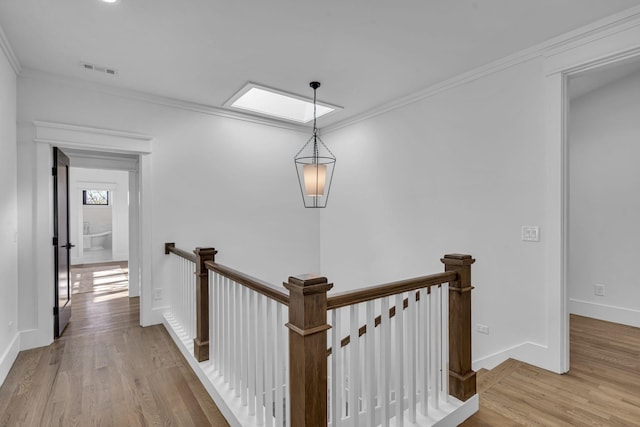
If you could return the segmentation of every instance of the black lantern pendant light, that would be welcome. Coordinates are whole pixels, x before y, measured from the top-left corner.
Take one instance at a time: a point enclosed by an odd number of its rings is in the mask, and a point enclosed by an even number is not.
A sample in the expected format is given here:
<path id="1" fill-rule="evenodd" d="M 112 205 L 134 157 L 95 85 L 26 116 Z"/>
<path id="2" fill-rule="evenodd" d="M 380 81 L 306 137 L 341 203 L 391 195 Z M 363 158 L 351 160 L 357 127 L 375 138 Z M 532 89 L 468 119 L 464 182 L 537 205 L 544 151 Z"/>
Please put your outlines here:
<path id="1" fill-rule="evenodd" d="M 311 137 L 301 149 L 294 158 L 296 168 L 301 191 L 305 208 L 322 208 L 326 207 L 334 169 L 336 158 L 323 142 L 318 135 L 318 130 L 316 124 L 316 91 L 320 84 L 319 82 L 311 82 L 310 87 L 314 89 L 313 116 L 313 133 Z"/>

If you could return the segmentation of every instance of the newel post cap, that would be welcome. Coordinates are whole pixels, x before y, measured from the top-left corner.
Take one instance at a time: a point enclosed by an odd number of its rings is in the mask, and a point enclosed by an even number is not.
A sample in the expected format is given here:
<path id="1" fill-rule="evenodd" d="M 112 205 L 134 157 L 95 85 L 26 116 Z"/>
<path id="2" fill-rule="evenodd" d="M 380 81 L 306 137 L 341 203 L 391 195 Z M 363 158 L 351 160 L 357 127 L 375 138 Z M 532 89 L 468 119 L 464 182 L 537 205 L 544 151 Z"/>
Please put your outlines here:
<path id="1" fill-rule="evenodd" d="M 196 247 L 194 251 L 195 254 L 202 257 L 211 256 L 213 256 L 219 252 L 214 248 L 212 247 Z"/>
<path id="2" fill-rule="evenodd" d="M 325 277 L 313 274 L 302 274 L 294 276 L 290 276 L 287 282 L 283 283 L 284 287 L 291 291 L 300 292 L 305 295 L 313 293 L 326 292 L 333 287 L 333 283 L 328 283 L 328 279 Z"/>
<path id="3" fill-rule="evenodd" d="M 441 262 L 446 265 L 458 265 L 460 266 L 465 265 L 469 265 L 474 264 L 476 260 L 470 255 L 466 254 L 460 254 L 454 253 L 452 254 L 446 254 L 442 259 L 441 257 Z"/>

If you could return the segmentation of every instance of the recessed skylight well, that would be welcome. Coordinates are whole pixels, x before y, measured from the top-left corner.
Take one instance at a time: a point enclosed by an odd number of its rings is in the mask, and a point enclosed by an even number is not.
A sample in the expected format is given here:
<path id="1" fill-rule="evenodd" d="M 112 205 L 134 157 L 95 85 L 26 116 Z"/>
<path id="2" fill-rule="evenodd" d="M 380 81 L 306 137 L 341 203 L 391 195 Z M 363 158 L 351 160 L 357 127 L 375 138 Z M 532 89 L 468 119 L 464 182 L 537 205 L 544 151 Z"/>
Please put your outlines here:
<path id="1" fill-rule="evenodd" d="M 252 83 L 248 83 L 230 99 L 223 105 L 226 107 L 247 111 L 252 113 L 299 123 L 307 123 L 313 120 L 313 100 L 308 98 L 263 86 Z M 316 116 L 319 117 L 343 109 L 337 106 L 320 102 L 316 103 L 317 112 Z"/>

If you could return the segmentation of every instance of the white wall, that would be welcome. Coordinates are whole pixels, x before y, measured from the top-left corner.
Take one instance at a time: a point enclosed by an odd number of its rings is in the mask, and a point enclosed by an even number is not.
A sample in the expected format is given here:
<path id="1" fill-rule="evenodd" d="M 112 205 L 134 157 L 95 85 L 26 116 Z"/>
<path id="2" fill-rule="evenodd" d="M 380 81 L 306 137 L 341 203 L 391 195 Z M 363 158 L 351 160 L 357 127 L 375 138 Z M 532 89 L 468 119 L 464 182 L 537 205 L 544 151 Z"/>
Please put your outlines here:
<path id="1" fill-rule="evenodd" d="M 18 260 L 17 237 L 18 230 L 17 203 L 16 130 L 16 74 L 0 48 L 0 226 L 0 385 L 3 382 L 17 354 L 19 343 L 17 331 L 18 317 L 17 311 L 18 291 Z"/>
<path id="2" fill-rule="evenodd" d="M 70 170 L 70 199 L 71 213 L 70 217 L 71 239 L 77 246 L 71 250 L 72 264 L 80 264 L 85 262 L 83 255 L 83 222 L 87 221 L 83 213 L 91 209 L 100 213 L 108 210 L 108 220 L 112 225 L 112 261 L 124 261 L 128 259 L 129 251 L 128 235 L 129 231 L 129 206 L 128 202 L 129 180 L 129 173 L 125 171 L 77 168 L 73 166 L 73 160 Z M 108 207 L 102 206 L 82 206 L 82 191 L 87 189 L 108 190 L 112 192 L 112 198 Z"/>
<path id="3" fill-rule="evenodd" d="M 303 208 L 292 158 L 309 136 L 305 133 L 261 125 L 113 95 L 100 88 L 94 90 L 83 85 L 26 75 L 19 78 L 19 135 L 20 185 L 33 194 L 39 191 L 33 179 L 33 166 L 39 155 L 35 147 L 32 121 L 38 120 L 136 132 L 154 136 L 150 158 L 151 194 L 152 275 L 153 287 L 163 291 L 169 286 L 168 277 L 169 257 L 164 255 L 164 242 L 175 241 L 180 248 L 191 249 L 197 246 L 214 246 L 219 250 L 218 261 L 278 285 L 291 274 L 319 271 L 318 213 Z M 23 329 L 42 328 L 34 309 L 38 291 L 33 275 L 27 272 L 20 286 L 25 288 L 24 297 L 19 301 Z M 20 212 L 26 220 L 37 221 L 34 210 L 38 208 L 31 199 L 20 205 Z M 33 243 L 32 236 L 24 236 L 25 249 Z M 164 300 L 153 301 L 154 309 L 165 306 Z M 21 255 L 28 257 L 27 249 Z"/>
<path id="4" fill-rule="evenodd" d="M 631 75 L 571 101 L 569 122 L 570 202 L 569 272 L 568 288 L 571 312 L 597 318 L 640 327 L 640 278 L 637 274 L 637 265 L 640 258 L 640 172 L 638 165 L 640 153 L 640 72 Z M 594 290 L 595 284 L 605 284 L 605 296 L 596 296 Z"/>
<path id="5" fill-rule="evenodd" d="M 495 353 L 527 342 L 546 343 L 545 245 L 521 241 L 521 225 L 539 225 L 543 239 L 546 228 L 545 211 L 545 150 L 540 141 L 544 139 L 544 91 L 543 60 L 537 59 L 507 69 L 358 124 L 322 136 L 338 159 L 329 207 L 321 215 L 321 269 L 335 285 L 333 292 L 443 271 L 442 254 L 454 252 L 471 254 L 478 260 L 473 267 L 473 322 L 490 326 L 490 335 L 473 334 L 473 358 L 480 361 Z"/>

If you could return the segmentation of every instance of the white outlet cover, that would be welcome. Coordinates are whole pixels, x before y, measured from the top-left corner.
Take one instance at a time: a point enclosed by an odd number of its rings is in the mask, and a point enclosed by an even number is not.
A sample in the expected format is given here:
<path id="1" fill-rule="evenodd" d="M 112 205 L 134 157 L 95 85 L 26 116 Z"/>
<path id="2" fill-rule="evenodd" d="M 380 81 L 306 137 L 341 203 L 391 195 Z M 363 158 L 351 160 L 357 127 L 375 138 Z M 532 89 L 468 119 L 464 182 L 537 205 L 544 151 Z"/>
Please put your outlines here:
<path id="1" fill-rule="evenodd" d="M 541 241 L 540 240 L 540 231 L 538 226 L 522 226 L 521 233 L 521 237 L 522 241 L 537 242 Z"/>
<path id="2" fill-rule="evenodd" d="M 487 334 L 488 336 L 489 332 L 489 327 L 485 325 L 479 324 L 477 324 L 476 329 L 478 333 Z"/>

